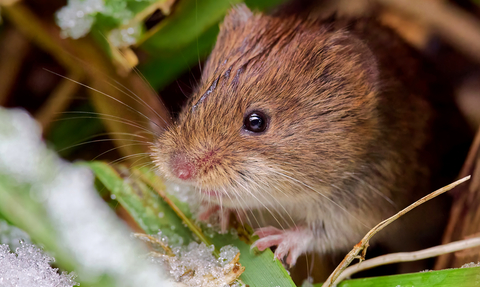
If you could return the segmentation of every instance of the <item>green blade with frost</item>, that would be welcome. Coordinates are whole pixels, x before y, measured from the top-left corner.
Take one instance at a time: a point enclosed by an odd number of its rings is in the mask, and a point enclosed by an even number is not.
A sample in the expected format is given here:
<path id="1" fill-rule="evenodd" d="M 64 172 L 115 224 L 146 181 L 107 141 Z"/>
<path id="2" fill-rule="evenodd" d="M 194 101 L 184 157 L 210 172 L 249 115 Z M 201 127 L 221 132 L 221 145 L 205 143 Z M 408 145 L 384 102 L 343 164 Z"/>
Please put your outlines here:
<path id="1" fill-rule="evenodd" d="M 148 234 L 156 234 L 161 230 L 163 234 L 170 238 L 180 236 L 183 238 L 183 243 L 187 244 L 194 239 L 190 230 L 184 226 L 181 220 L 166 203 L 162 200 L 158 194 L 153 191 L 122 165 L 117 165 L 115 169 L 106 163 L 99 161 L 84 163 L 92 170 L 103 185 L 115 196 L 118 201 L 129 213 L 141 228 Z"/>
<path id="2" fill-rule="evenodd" d="M 240 251 L 240 264 L 245 267 L 245 271 L 240 278 L 244 283 L 252 287 L 275 286 L 288 287 L 286 286 L 294 287 L 296 286 L 287 272 L 279 261 L 274 259 L 272 251 L 268 249 L 262 252 L 250 250 L 250 245 L 244 241 L 252 242 L 246 232 L 240 232 L 238 236 L 227 234 L 220 234 L 214 233 L 207 239 L 213 242 L 217 250 L 226 245 L 235 245 Z M 161 193 L 165 192 L 162 180 L 147 168 L 137 169 L 143 174 L 142 179 L 151 187 Z M 180 202 L 171 195 L 167 195 L 172 201 L 176 202 L 176 206 L 180 212 L 190 215 L 187 204 Z"/>
<path id="3" fill-rule="evenodd" d="M 270 249 L 260 252 L 257 250 L 251 250 L 250 245 L 238 237 L 236 238 L 229 234 L 224 235 L 220 234 L 216 234 L 211 239 L 217 248 L 220 248 L 226 245 L 235 245 L 241 253 L 239 262 L 246 268 L 240 279 L 250 286 L 280 286 L 284 287 L 289 286 L 295 287 L 295 284 L 279 260 L 275 259 L 273 253 Z M 251 240 L 249 239 L 244 238 L 249 241 Z"/>

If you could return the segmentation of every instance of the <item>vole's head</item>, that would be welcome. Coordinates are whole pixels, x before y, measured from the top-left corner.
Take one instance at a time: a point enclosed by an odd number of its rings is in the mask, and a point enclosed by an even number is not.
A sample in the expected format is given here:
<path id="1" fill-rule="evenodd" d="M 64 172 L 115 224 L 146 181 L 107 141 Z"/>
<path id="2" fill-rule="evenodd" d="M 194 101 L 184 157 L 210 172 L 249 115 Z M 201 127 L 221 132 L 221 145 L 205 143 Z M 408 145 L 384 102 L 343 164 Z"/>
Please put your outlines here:
<path id="1" fill-rule="evenodd" d="M 332 186 L 343 180 L 358 167 L 360 158 L 367 152 L 366 147 L 375 136 L 377 123 L 376 110 L 376 92 L 377 70 L 373 56 L 367 46 L 344 28 L 336 28 L 332 24 L 302 20 L 294 17 L 279 18 L 254 14 L 243 5 L 230 12 L 223 24 L 215 47 L 204 69 L 200 85 L 174 125 L 163 134 L 154 145 L 153 158 L 158 168 L 167 178 L 191 184 L 208 199 L 230 206 L 249 208 L 278 203 L 293 203 L 306 198 L 318 197 L 317 192 L 329 196 L 336 192 Z"/>

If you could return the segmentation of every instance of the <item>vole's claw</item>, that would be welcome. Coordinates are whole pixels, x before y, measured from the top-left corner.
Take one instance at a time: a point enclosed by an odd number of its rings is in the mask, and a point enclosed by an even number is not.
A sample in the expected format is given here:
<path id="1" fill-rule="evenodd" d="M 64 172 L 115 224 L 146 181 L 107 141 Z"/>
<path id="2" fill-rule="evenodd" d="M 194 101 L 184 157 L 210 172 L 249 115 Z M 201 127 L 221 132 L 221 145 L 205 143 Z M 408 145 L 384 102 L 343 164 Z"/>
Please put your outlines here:
<path id="1" fill-rule="evenodd" d="M 277 235 L 282 233 L 283 231 L 274 227 L 268 226 L 269 227 L 265 227 L 256 229 L 253 235 L 256 235 L 262 238 L 272 235 Z"/>
<path id="2" fill-rule="evenodd" d="M 205 210 L 201 212 L 198 216 L 198 219 L 201 221 L 207 221 L 210 217 L 210 216 L 216 212 L 220 209 L 220 206 L 218 205 L 214 205 L 210 206 Z"/>
<path id="3" fill-rule="evenodd" d="M 260 228 L 255 231 L 254 235 L 257 235 L 261 238 L 252 245 L 252 248 L 256 247 L 261 251 L 273 246 L 277 246 L 275 253 L 275 258 L 282 260 L 287 256 L 286 263 L 291 266 L 295 265 L 297 258 L 302 254 L 309 250 L 314 238 L 310 229 L 298 227 L 286 230 L 282 230 L 272 227 L 263 227 L 265 228 Z"/>
<path id="4" fill-rule="evenodd" d="M 215 224 L 219 224 L 221 229 L 221 233 L 225 233 L 228 229 L 230 221 L 230 214 L 235 211 L 231 210 L 233 209 L 226 208 L 222 208 L 218 205 L 208 205 L 210 206 L 205 206 L 205 209 L 199 213 L 197 217 L 199 221 L 209 222 Z M 217 215 L 213 219 L 209 219 L 214 215 Z"/>

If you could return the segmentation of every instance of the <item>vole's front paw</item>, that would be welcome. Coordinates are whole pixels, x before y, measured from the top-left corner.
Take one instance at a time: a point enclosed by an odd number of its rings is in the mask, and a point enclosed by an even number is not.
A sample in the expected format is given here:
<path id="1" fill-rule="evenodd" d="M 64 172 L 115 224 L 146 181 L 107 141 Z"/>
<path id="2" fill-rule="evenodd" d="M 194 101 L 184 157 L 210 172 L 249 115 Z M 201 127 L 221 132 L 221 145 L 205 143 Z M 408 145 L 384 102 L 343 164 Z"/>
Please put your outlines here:
<path id="1" fill-rule="evenodd" d="M 313 241 L 313 235 L 310 229 L 301 227 L 297 227 L 285 230 L 281 230 L 274 227 L 263 227 L 265 228 L 260 228 L 255 231 L 254 235 L 257 235 L 261 238 L 255 242 L 252 247 L 256 247 L 261 251 L 273 246 L 277 246 L 275 253 L 275 258 L 281 260 L 287 255 L 286 263 L 290 266 L 295 265 L 298 257 L 302 254 L 312 249 Z"/>
<path id="2" fill-rule="evenodd" d="M 226 232 L 229 226 L 230 220 L 230 216 L 233 212 L 239 221 L 243 223 L 245 220 L 246 214 L 234 209 L 218 206 L 220 205 L 214 205 L 206 203 L 202 204 L 202 209 L 196 218 L 201 221 L 208 222 L 215 224 L 220 224 L 221 232 L 224 233 Z"/>

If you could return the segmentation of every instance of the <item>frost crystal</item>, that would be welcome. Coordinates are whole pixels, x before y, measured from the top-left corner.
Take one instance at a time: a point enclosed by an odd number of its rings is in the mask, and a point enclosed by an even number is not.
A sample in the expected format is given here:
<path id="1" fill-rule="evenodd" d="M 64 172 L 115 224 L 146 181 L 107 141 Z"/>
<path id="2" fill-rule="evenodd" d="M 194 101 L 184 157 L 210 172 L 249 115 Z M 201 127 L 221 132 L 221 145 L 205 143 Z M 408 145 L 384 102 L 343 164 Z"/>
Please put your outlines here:
<path id="1" fill-rule="evenodd" d="M 239 251 L 237 247 L 229 246 L 221 247 L 219 260 L 212 255 L 215 246 L 207 246 L 203 243 L 199 243 L 192 242 L 186 247 L 176 247 L 172 249 L 175 257 L 163 256 L 159 262 L 156 257 L 152 257 L 153 261 L 161 264 L 169 270 L 175 281 L 180 282 L 188 286 L 202 287 L 219 286 L 240 286 L 238 285 L 230 285 L 233 278 L 227 275 L 232 269 L 233 265 L 232 262 Z"/>
<path id="2" fill-rule="evenodd" d="M 63 30 L 62 36 L 77 39 L 86 35 L 90 30 L 95 20 L 95 14 L 105 10 L 104 1 L 102 0 L 69 0 L 68 5 L 62 8 L 56 13 L 57 23 L 59 27 Z"/>
<path id="3" fill-rule="evenodd" d="M 29 243 L 30 242 L 30 238 L 28 234 L 22 230 L 14 226 L 10 225 L 5 221 L 0 219 L 0 244 L 4 244 L 9 245 L 12 250 L 16 248 L 21 246 L 20 241 L 26 242 L 25 241 Z"/>
<path id="4" fill-rule="evenodd" d="M 135 15 L 129 8 L 129 2 L 144 2 L 147 4 L 155 2 L 155 0 L 69 0 L 67 5 L 58 10 L 56 14 L 57 25 L 62 29 L 61 36 L 77 39 L 86 35 L 91 29 L 97 18 L 97 14 L 101 14 L 111 19 L 120 26 L 128 24 Z M 108 39 L 113 46 L 118 47 L 126 47 L 136 43 L 142 32 L 141 23 L 112 30 L 108 35 Z"/>
<path id="5" fill-rule="evenodd" d="M 480 262 L 474 263 L 476 262 L 469 262 L 471 263 L 467 263 L 461 266 L 460 268 L 469 268 L 476 267 L 480 267 Z"/>
<path id="6" fill-rule="evenodd" d="M 6 244 L 0 245 L 0 286 L 5 287 L 29 287 L 33 286 L 38 287 L 68 287 L 80 285 L 73 280 L 76 275 L 65 273 L 59 274 L 57 269 L 51 268 L 50 263 L 54 262 L 53 258 L 46 255 L 42 250 L 31 244 L 22 243 L 15 253 L 11 253 L 9 248 Z"/>
<path id="7" fill-rule="evenodd" d="M 166 192 L 173 195 L 178 199 L 183 202 L 186 202 L 193 205 L 189 207 L 198 208 L 198 203 L 199 199 L 191 186 L 178 184 L 173 182 L 167 181 L 169 182 L 165 182 L 166 190 Z"/>
<path id="8" fill-rule="evenodd" d="M 233 260 L 236 255 L 239 251 L 238 248 L 230 245 L 229 245 L 222 247 L 220 250 L 220 255 L 218 259 L 218 263 L 219 262 L 221 266 L 224 266 Z"/>
<path id="9" fill-rule="evenodd" d="M 128 27 L 120 29 L 115 29 L 111 31 L 108 37 L 109 42 L 114 46 L 119 48 L 126 47 L 130 46 L 136 43 L 138 38 L 140 37 L 141 31 L 141 26 L 138 24 L 133 27 Z"/>

